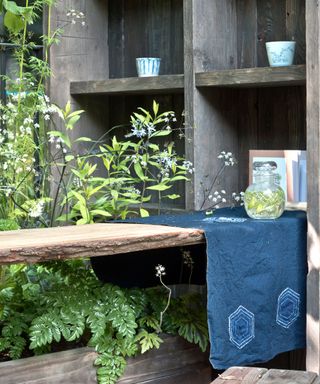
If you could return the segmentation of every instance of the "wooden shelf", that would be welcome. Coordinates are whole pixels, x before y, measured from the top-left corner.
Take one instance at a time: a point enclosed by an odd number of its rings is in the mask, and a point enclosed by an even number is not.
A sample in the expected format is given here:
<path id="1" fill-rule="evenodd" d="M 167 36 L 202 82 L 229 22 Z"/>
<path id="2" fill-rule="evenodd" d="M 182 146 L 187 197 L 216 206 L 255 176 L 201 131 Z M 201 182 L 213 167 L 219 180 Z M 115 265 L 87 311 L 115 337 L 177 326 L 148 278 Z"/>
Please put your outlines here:
<path id="1" fill-rule="evenodd" d="M 135 77 L 112 79 L 93 81 L 87 81 L 71 82 L 70 87 L 70 93 L 73 95 L 86 95 L 91 94 L 96 95 L 103 94 L 107 95 L 128 94 L 139 94 L 162 93 L 170 93 L 183 92 L 184 86 L 184 75 L 179 74 L 177 75 L 164 75 L 152 77 L 140 77 L 142 78 Z"/>
<path id="2" fill-rule="evenodd" d="M 278 67 L 262 67 L 243 69 L 222 70 L 206 72 L 196 73 L 196 87 L 202 87 L 263 87 L 280 86 L 303 85 L 306 81 L 306 65 L 292 65 L 294 66 Z"/>
<path id="3" fill-rule="evenodd" d="M 50 260 L 71 259 L 85 257 L 103 256 L 144 250 L 188 245 L 201 243 L 205 241 L 203 231 L 198 229 L 181 228 L 158 225 L 125 223 L 107 223 L 103 224 L 97 224 L 36 229 L 29 229 L 14 231 L 6 231 L 0 232 L 0 264 L 27 263 L 31 263 L 42 262 Z"/>

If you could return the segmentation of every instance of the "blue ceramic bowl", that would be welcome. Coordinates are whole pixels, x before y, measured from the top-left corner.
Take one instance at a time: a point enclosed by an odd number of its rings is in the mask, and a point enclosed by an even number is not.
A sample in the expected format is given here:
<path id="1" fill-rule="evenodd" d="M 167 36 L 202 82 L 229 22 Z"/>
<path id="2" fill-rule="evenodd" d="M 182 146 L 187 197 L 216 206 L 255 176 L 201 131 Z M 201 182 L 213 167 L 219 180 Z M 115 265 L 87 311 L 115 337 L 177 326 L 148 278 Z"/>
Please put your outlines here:
<path id="1" fill-rule="evenodd" d="M 136 58 L 136 63 L 138 75 L 140 77 L 158 76 L 159 75 L 160 63 L 161 59 L 160 58 L 148 57 L 144 57 L 142 58 Z"/>
<path id="2" fill-rule="evenodd" d="M 292 41 L 274 41 L 272 42 L 267 42 L 266 47 L 268 58 L 270 66 L 288 66 L 293 64 L 293 60 L 294 56 L 296 42 Z"/>

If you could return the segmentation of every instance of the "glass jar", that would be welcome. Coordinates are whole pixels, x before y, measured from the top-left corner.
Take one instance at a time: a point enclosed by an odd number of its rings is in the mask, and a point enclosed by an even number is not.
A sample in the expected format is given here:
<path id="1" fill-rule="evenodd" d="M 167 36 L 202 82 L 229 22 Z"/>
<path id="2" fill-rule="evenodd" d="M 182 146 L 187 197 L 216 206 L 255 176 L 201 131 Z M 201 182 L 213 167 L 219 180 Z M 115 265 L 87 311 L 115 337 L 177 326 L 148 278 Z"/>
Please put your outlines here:
<path id="1" fill-rule="evenodd" d="M 248 216 L 254 219 L 275 219 L 281 216 L 285 207 L 285 194 L 279 183 L 279 174 L 274 172 L 277 167 L 276 163 L 272 161 L 267 162 L 254 162 L 253 167 L 253 183 L 246 190 L 244 196 L 244 204 Z"/>

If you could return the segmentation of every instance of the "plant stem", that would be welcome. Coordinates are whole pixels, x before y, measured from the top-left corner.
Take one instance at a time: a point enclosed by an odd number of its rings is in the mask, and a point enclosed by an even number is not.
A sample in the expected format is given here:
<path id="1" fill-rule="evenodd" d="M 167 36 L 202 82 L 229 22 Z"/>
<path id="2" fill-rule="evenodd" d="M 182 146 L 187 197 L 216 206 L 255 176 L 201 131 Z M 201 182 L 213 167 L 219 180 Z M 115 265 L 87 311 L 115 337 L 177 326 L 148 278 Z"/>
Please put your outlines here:
<path id="1" fill-rule="evenodd" d="M 218 178 L 221 174 L 225 167 L 225 165 L 222 165 L 220 169 L 217 173 L 213 180 L 209 189 L 208 188 L 208 192 L 205 196 L 201 206 L 200 209 L 201 210 L 205 204 L 205 203 L 207 200 L 207 199 L 211 192 L 214 186 L 214 185 Z"/>
<path id="2" fill-rule="evenodd" d="M 170 304 L 171 297 L 172 291 L 163 281 L 161 275 L 159 277 L 161 283 L 168 291 L 168 297 L 166 306 L 163 311 L 160 312 L 160 320 L 159 322 L 160 330 L 162 325 L 163 320 L 163 316 L 164 314 L 167 310 Z"/>

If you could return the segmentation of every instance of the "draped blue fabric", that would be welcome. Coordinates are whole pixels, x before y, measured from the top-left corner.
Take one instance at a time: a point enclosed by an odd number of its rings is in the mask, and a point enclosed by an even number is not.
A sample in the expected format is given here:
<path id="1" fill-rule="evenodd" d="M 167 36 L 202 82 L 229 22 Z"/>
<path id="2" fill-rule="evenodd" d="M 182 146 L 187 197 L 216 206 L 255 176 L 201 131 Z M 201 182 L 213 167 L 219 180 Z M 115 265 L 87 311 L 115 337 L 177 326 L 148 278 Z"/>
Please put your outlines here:
<path id="1" fill-rule="evenodd" d="M 277 220 L 253 220 L 248 217 L 243 208 L 224 208 L 216 210 L 211 217 L 202 212 L 171 216 L 155 216 L 135 221 L 174 226 L 204 229 L 207 243 L 207 277 L 208 299 L 207 303 L 209 331 L 211 347 L 210 360 L 215 369 L 224 369 L 236 365 L 240 366 L 267 361 L 282 352 L 305 347 L 306 289 L 307 260 L 306 247 L 307 219 L 304 211 L 287 211 Z"/>

